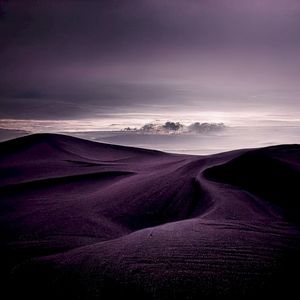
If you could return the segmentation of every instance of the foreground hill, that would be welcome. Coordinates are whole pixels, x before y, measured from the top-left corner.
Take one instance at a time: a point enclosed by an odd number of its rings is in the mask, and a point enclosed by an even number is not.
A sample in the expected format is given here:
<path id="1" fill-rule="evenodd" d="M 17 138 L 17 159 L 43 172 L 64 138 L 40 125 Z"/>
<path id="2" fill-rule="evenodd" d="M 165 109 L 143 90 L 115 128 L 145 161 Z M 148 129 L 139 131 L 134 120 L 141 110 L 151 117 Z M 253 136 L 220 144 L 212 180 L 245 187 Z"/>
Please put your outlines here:
<path id="1" fill-rule="evenodd" d="M 1 254 L 0 258 L 2 282 L 11 296 L 31 297 L 37 299 L 65 297 L 63 299 L 104 299 L 115 297 L 127 297 L 145 299 L 241 299 L 265 295 L 288 296 L 298 290 L 297 279 L 294 274 L 300 267 L 300 145 L 283 145 L 265 148 L 241 150 L 207 156 L 196 156 L 169 154 L 163 152 L 98 143 L 67 136 L 50 134 L 36 134 L 0 143 L 0 218 Z"/>

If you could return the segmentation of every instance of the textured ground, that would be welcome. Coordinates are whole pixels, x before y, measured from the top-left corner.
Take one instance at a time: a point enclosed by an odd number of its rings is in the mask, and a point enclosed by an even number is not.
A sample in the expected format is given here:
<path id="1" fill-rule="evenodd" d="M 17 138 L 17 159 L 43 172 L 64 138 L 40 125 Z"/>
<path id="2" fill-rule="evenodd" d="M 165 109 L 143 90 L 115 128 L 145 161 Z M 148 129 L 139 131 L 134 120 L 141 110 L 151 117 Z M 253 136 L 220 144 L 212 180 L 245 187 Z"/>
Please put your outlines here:
<path id="1" fill-rule="evenodd" d="M 241 150 L 207 156 L 196 156 L 169 154 L 161 152 L 92 142 L 62 135 L 38 134 L 0 143 L 0 254 L 2 283 L 11 298 L 15 296 L 29 296 L 34 299 L 55 299 L 59 296 L 68 299 L 106 299 L 114 297 L 148 299 L 243 299 L 258 296 L 288 296 L 298 290 L 297 272 L 300 266 L 300 145 L 284 145 L 258 149 Z"/>

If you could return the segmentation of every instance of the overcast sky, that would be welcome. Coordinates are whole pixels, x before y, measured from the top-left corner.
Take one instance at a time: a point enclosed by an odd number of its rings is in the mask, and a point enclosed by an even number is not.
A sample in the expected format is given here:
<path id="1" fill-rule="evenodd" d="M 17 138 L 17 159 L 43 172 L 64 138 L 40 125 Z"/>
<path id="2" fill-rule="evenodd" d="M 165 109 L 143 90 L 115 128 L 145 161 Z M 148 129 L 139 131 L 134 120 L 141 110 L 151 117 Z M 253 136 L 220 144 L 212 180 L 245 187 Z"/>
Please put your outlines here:
<path id="1" fill-rule="evenodd" d="M 0 119 L 21 119 L 58 120 L 106 118 L 111 115 L 132 113 L 176 115 L 178 120 L 198 111 L 200 115 L 206 112 L 245 114 L 245 119 L 248 115 L 264 112 L 275 118 L 280 115 L 297 117 L 296 112 L 300 110 L 300 0 L 123 0 L 79 1 L 4 1 L 0 1 Z"/>

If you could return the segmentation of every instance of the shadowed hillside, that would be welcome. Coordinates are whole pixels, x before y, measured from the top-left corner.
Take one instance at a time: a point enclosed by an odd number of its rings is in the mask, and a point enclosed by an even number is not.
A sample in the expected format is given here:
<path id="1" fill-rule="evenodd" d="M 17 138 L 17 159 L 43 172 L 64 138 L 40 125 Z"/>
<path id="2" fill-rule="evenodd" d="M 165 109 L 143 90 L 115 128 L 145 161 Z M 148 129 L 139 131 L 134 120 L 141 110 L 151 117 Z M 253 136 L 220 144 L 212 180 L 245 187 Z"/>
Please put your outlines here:
<path id="1" fill-rule="evenodd" d="M 106 299 L 110 297 L 126 297 L 146 299 L 242 299 L 265 295 L 288 296 L 297 290 L 296 278 L 292 274 L 300 267 L 299 194 L 298 184 L 300 179 L 300 145 L 284 145 L 259 149 L 241 150 L 206 156 L 195 156 L 172 154 L 149 150 L 97 143 L 63 135 L 36 134 L 0 143 L 0 206 L 1 260 L 3 281 L 12 296 L 31 297 L 35 299 L 63 297 L 67 299 Z"/>

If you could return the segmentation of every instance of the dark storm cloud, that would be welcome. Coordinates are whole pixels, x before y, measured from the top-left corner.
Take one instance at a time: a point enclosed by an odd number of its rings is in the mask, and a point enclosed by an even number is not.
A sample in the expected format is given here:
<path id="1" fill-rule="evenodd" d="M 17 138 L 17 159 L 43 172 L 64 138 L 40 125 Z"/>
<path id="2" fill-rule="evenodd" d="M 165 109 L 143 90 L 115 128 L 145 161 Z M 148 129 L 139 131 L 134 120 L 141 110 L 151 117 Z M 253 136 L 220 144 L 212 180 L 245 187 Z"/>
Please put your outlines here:
<path id="1" fill-rule="evenodd" d="M 120 105 L 134 109 L 144 105 L 167 104 L 174 106 L 181 104 L 192 105 L 197 100 L 200 108 L 205 101 L 222 108 L 249 100 L 248 90 L 252 94 L 264 85 L 273 92 L 281 82 L 282 90 L 293 89 L 299 79 L 300 21 L 300 2 L 296 0 L 255 0 L 251 1 L 223 0 L 142 0 L 62 1 L 1 1 L 0 18 L 0 85 L 1 117 L 56 118 L 83 117 L 109 110 L 115 111 Z M 222 84 L 236 88 L 237 92 L 225 91 Z"/>
<path id="2" fill-rule="evenodd" d="M 226 1 L 218 0 L 191 0 L 185 1 L 179 0 L 165 1 L 152 0 L 68 1 L 6 1 L 2 4 L 1 25 L 2 46 L 22 46 L 28 49 L 35 48 L 33 54 L 43 54 L 59 56 L 67 60 L 66 53 L 70 58 L 85 59 L 100 55 L 98 51 L 109 53 L 112 51 L 122 56 L 122 51 L 128 52 L 142 49 L 168 47 L 172 46 L 185 47 L 198 46 L 209 47 L 213 44 L 219 45 L 228 43 L 267 44 L 276 44 L 287 41 L 286 47 L 299 42 L 300 6 L 298 0 L 262 0 L 246 1 L 230 0 Z"/>
<path id="3" fill-rule="evenodd" d="M 0 118 L 12 118 L 13 116 L 23 119 L 66 119 L 70 118 L 95 116 L 99 117 L 108 113 L 117 112 L 116 108 L 122 109 L 130 107 L 133 103 L 137 106 L 153 103 L 162 103 L 168 100 L 170 96 L 176 93 L 176 97 L 180 99 L 180 92 L 165 86 L 155 85 L 110 83 L 98 83 L 96 87 L 92 85 L 88 86 L 71 86 L 66 84 L 62 86 L 57 86 L 56 89 L 50 90 L 47 86 L 37 87 L 33 89 L 18 88 L 17 86 L 13 89 L 4 89 L 0 90 L 1 95 L 1 105 Z"/>

